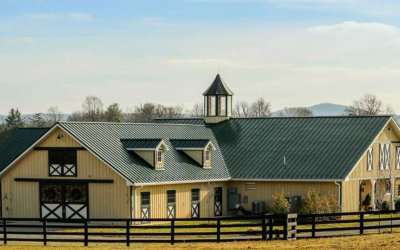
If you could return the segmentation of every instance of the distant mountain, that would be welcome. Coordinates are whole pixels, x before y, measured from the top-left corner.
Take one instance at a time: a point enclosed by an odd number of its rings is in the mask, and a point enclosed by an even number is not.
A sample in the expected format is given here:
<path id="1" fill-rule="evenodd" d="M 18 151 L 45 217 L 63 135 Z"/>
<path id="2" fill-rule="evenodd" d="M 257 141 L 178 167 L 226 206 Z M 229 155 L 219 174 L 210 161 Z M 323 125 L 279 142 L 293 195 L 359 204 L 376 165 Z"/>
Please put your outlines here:
<path id="1" fill-rule="evenodd" d="M 323 103 L 315 105 L 306 108 L 310 109 L 313 112 L 314 116 L 334 116 L 343 115 L 344 112 L 347 107 L 348 106 L 338 104 L 328 103 Z M 283 108 L 282 110 L 278 110 L 272 113 L 272 116 L 278 116 L 279 113 L 283 111 Z"/>

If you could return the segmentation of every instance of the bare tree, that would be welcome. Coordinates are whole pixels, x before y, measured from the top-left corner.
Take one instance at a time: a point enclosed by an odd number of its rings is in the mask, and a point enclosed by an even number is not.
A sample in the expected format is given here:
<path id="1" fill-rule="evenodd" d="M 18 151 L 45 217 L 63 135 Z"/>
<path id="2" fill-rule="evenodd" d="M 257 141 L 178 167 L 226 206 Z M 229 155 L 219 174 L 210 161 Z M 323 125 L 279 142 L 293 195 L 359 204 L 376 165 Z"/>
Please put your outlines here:
<path id="1" fill-rule="evenodd" d="M 250 106 L 248 102 L 242 101 L 238 101 L 240 102 L 237 102 L 234 108 L 233 112 L 233 116 L 236 117 L 249 117 L 251 114 L 250 110 Z"/>
<path id="2" fill-rule="evenodd" d="M 255 102 L 251 104 L 250 109 L 251 118 L 252 117 L 267 117 L 271 115 L 271 108 L 270 103 L 266 102 L 264 98 L 260 98 L 255 101 Z"/>
<path id="3" fill-rule="evenodd" d="M 288 108 L 284 108 L 284 110 L 279 112 L 278 115 L 278 116 L 285 117 L 309 117 L 314 115 L 312 111 L 308 108 L 304 107 L 286 107 Z"/>
<path id="4" fill-rule="evenodd" d="M 48 120 L 53 123 L 55 123 L 63 119 L 63 114 L 59 109 L 57 106 L 53 106 L 48 109 Z"/>
<path id="5" fill-rule="evenodd" d="M 133 113 L 127 115 L 125 119 L 129 119 L 130 122 L 135 122 L 146 123 L 151 122 L 156 118 L 177 118 L 182 117 L 182 113 L 183 107 L 178 105 L 178 106 L 169 107 L 158 104 L 150 103 L 144 103 L 146 104 L 142 104 L 135 106 Z"/>
<path id="6" fill-rule="evenodd" d="M 394 113 L 393 109 L 388 105 L 385 107 L 382 101 L 378 99 L 375 95 L 370 94 L 366 94 L 361 98 L 353 101 L 353 103 L 345 110 L 345 114 L 347 115 L 354 116 L 361 116 L 366 115 L 364 116 L 377 115 L 393 115 Z"/>
<path id="7" fill-rule="evenodd" d="M 190 112 L 191 117 L 203 117 L 204 115 L 204 107 L 203 103 L 196 103 L 193 107 Z"/>
<path id="8" fill-rule="evenodd" d="M 82 105 L 83 115 L 86 121 L 102 121 L 104 115 L 103 104 L 99 97 L 93 96 L 87 96 L 84 101 Z"/>

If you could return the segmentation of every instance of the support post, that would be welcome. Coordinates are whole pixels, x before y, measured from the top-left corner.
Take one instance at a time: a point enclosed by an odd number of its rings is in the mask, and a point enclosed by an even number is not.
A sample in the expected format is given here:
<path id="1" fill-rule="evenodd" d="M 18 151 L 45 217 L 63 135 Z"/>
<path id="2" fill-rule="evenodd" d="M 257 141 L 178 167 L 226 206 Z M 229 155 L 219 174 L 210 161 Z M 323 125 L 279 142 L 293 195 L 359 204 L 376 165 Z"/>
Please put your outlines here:
<path id="1" fill-rule="evenodd" d="M 129 248 L 130 244 L 130 222 L 128 219 L 126 222 L 126 244 Z"/>
<path id="2" fill-rule="evenodd" d="M 268 228 L 269 234 L 269 240 L 272 240 L 273 238 L 273 223 L 274 223 L 273 219 L 273 215 L 272 214 L 268 216 L 269 218 L 268 224 L 269 226 L 269 230 Z"/>
<path id="3" fill-rule="evenodd" d="M 88 221 L 86 220 L 84 220 L 84 246 L 88 246 Z"/>
<path id="4" fill-rule="evenodd" d="M 3 242 L 6 246 L 7 242 L 7 223 L 6 219 L 3 219 Z"/>
<path id="5" fill-rule="evenodd" d="M 45 218 L 43 221 L 43 243 L 46 247 L 47 243 L 47 224 Z"/>
<path id="6" fill-rule="evenodd" d="M 261 215 L 262 225 L 262 240 L 265 241 L 266 239 L 266 215 L 265 213 Z"/>
<path id="7" fill-rule="evenodd" d="M 376 209 L 375 191 L 375 188 L 376 180 L 372 180 L 374 179 L 370 180 L 371 182 L 371 196 L 372 206 L 372 210 L 375 211 Z"/>
<path id="8" fill-rule="evenodd" d="M 360 235 L 363 235 L 364 233 L 364 214 L 362 211 L 360 214 Z"/>
<path id="9" fill-rule="evenodd" d="M 284 217 L 284 223 L 283 227 L 284 225 L 283 232 L 285 241 L 286 240 L 288 240 L 288 225 L 289 221 L 288 218 L 288 214 L 285 214 Z"/>
<path id="10" fill-rule="evenodd" d="M 217 243 L 220 243 L 220 239 L 221 235 L 220 232 L 221 234 L 220 229 L 221 229 L 220 225 L 221 221 L 220 218 L 217 218 Z"/>
<path id="11" fill-rule="evenodd" d="M 171 245 L 174 245 L 175 239 L 175 220 L 173 219 L 171 219 L 171 237 L 170 241 Z"/>
<path id="12" fill-rule="evenodd" d="M 312 238 L 315 238 L 316 236 L 316 217 L 314 213 L 312 216 Z"/>

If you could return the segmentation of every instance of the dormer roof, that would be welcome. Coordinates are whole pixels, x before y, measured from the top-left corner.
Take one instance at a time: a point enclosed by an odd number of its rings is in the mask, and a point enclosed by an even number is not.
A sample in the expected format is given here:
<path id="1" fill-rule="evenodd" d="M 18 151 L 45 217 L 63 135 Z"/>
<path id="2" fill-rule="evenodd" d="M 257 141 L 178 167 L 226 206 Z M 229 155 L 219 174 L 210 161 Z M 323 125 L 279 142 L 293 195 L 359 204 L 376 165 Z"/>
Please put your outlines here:
<path id="1" fill-rule="evenodd" d="M 161 145 L 165 145 L 165 144 L 162 139 L 121 139 L 121 142 L 126 150 L 131 151 L 137 151 L 154 150 L 158 149 Z"/>
<path id="2" fill-rule="evenodd" d="M 176 150 L 204 150 L 211 146 L 214 151 L 215 149 L 215 148 L 211 141 L 207 139 L 201 140 L 195 140 L 188 139 L 184 140 L 170 140 L 172 145 L 174 146 Z"/>
<path id="3" fill-rule="evenodd" d="M 226 95 L 233 96 L 234 94 L 224 82 L 220 76 L 221 75 L 217 74 L 216 77 L 210 86 L 203 94 L 204 96 L 213 95 Z"/>

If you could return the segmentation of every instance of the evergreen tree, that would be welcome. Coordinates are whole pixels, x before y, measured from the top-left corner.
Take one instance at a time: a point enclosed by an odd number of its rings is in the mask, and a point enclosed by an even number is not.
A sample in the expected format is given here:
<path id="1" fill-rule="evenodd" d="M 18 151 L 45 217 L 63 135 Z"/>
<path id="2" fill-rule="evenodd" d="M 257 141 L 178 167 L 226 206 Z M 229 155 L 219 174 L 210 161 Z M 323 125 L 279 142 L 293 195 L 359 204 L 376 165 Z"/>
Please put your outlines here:
<path id="1" fill-rule="evenodd" d="M 21 116 L 21 114 L 18 109 L 16 109 L 12 108 L 9 112 L 7 118 L 5 119 L 7 128 L 10 129 L 18 128 L 19 127 L 23 127 L 24 125 L 24 121 Z"/>
<path id="2" fill-rule="evenodd" d="M 122 110 L 119 105 L 118 103 L 114 103 L 110 105 L 106 108 L 105 115 L 105 117 L 107 122 L 121 122 L 123 118 L 123 114 Z"/>

